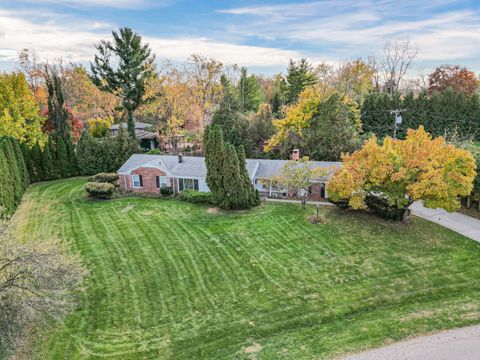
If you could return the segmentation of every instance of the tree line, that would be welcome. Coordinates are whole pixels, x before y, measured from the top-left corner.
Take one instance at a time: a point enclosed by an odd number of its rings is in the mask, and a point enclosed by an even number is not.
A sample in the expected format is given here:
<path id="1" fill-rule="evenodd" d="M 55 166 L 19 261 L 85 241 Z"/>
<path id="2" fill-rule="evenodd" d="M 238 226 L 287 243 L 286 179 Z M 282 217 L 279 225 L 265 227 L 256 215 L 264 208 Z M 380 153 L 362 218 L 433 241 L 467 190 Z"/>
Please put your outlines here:
<path id="1" fill-rule="evenodd" d="M 381 139 L 388 135 L 392 135 L 394 118 L 390 110 L 400 109 L 404 110 L 401 114 L 403 122 L 397 133 L 399 138 L 404 138 L 407 128 L 417 128 L 422 124 L 428 132 L 435 136 L 445 136 L 449 138 L 454 132 L 464 139 L 480 140 L 480 98 L 479 94 L 466 95 L 449 87 L 443 93 L 436 91 L 429 95 L 426 91 L 416 95 L 409 93 L 404 96 L 398 93 L 392 96 L 385 93 L 379 94 L 373 93 L 366 96 L 361 106 L 361 119 L 364 132 L 376 134 Z"/>

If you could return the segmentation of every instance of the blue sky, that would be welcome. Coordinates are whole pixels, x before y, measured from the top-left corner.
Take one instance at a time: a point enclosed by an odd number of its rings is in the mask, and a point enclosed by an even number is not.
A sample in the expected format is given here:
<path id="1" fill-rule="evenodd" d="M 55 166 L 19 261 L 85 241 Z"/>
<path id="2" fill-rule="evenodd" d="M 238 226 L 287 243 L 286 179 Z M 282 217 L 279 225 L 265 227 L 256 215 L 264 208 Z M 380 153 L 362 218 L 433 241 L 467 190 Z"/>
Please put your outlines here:
<path id="1" fill-rule="evenodd" d="M 397 0 L 249 1 L 125 0 L 0 0 L 0 70 L 14 70 L 16 54 L 23 48 L 35 49 L 42 59 L 53 60 L 61 57 L 66 61 L 86 63 L 94 57 L 94 43 L 110 37 L 111 30 L 126 25 L 141 33 L 150 44 L 158 59 L 167 58 L 177 63 L 184 62 L 193 53 L 216 58 L 225 63 L 246 66 L 253 72 L 270 74 L 285 70 L 288 59 L 306 57 L 313 63 L 330 63 L 381 54 L 384 44 L 390 40 L 407 38 L 420 50 L 413 66 L 413 72 L 427 72 L 438 65 L 446 63 L 460 63 L 480 72 L 480 0 L 452 1 L 448 0 L 428 1 Z"/>

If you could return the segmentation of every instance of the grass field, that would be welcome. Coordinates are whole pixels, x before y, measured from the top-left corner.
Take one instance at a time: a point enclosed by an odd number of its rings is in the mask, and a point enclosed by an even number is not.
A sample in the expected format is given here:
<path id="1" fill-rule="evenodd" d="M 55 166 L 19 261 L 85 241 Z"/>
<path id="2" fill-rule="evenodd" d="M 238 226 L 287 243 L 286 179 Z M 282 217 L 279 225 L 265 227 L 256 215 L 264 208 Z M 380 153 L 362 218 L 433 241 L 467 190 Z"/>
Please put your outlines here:
<path id="1" fill-rule="evenodd" d="M 480 244 L 418 218 L 408 225 L 388 223 L 363 213 L 344 213 L 334 208 L 321 208 L 328 224 L 311 226 L 305 219 L 314 209 L 303 211 L 295 204 L 266 204 L 247 212 L 221 213 L 205 207 L 169 200 L 123 198 L 107 201 L 92 201 L 85 198 L 82 179 L 35 184 L 31 187 L 15 219 L 18 237 L 28 241 L 39 236 L 59 236 L 76 252 L 80 253 L 90 273 L 80 307 L 61 324 L 42 332 L 37 344 L 38 359 L 310 359 L 325 359 L 421 333 L 480 322 Z"/>

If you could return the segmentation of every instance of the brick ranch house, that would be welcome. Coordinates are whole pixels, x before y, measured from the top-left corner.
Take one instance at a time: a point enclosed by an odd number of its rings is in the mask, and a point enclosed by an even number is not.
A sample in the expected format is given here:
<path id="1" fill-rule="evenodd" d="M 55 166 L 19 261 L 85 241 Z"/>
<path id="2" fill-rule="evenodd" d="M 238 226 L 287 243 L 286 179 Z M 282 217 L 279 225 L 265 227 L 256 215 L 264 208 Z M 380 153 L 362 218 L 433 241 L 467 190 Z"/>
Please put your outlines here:
<path id="1" fill-rule="evenodd" d="M 121 191 L 128 192 L 159 193 L 161 187 L 171 187 L 176 195 L 185 189 L 191 189 L 203 192 L 210 191 L 206 182 L 206 167 L 204 157 L 192 157 L 186 156 L 133 154 L 118 171 Z M 246 159 L 247 169 L 252 183 L 262 196 L 282 198 L 296 197 L 296 192 L 285 188 L 276 187 L 269 179 L 278 174 L 286 160 L 250 159 Z M 341 162 L 310 161 L 312 166 L 332 169 L 328 175 L 311 184 L 311 198 L 317 200 L 327 198 L 326 186 L 330 177 L 335 169 L 341 166 Z M 292 158 L 298 158 L 298 153 L 293 153 Z"/>

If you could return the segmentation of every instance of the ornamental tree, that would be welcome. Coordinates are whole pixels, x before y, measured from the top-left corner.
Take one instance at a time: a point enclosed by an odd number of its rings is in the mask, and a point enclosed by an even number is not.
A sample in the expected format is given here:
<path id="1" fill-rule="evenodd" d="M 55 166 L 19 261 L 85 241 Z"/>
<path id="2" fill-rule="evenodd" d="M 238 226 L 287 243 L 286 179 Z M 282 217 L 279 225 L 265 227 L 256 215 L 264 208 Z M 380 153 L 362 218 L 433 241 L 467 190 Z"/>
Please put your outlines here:
<path id="1" fill-rule="evenodd" d="M 308 200 L 309 200 L 311 193 L 310 189 L 313 183 L 318 183 L 327 176 L 333 169 L 327 168 L 323 168 L 317 167 L 312 163 L 308 161 L 308 157 L 304 157 L 298 161 L 292 160 L 285 163 L 278 174 L 274 177 L 271 180 L 275 183 L 297 192 L 297 196 L 301 200 L 302 208 L 305 208 Z"/>
<path id="2" fill-rule="evenodd" d="M 432 138 L 421 125 L 417 130 L 409 129 L 405 140 L 395 140 L 390 137 L 386 137 L 382 144 L 378 144 L 375 136 L 366 141 L 362 148 L 350 155 L 343 155 L 343 167 L 334 174 L 328 185 L 330 199 L 334 202 L 344 202 L 356 210 L 368 207 L 368 199 L 384 202 L 389 208 L 406 210 L 413 201 L 422 200 L 425 206 L 431 208 L 442 208 L 448 211 L 454 211 L 460 207 L 459 197 L 469 195 L 472 191 L 476 165 L 473 156 L 466 150 L 457 148 L 453 145 L 446 143 L 442 137 Z"/>

